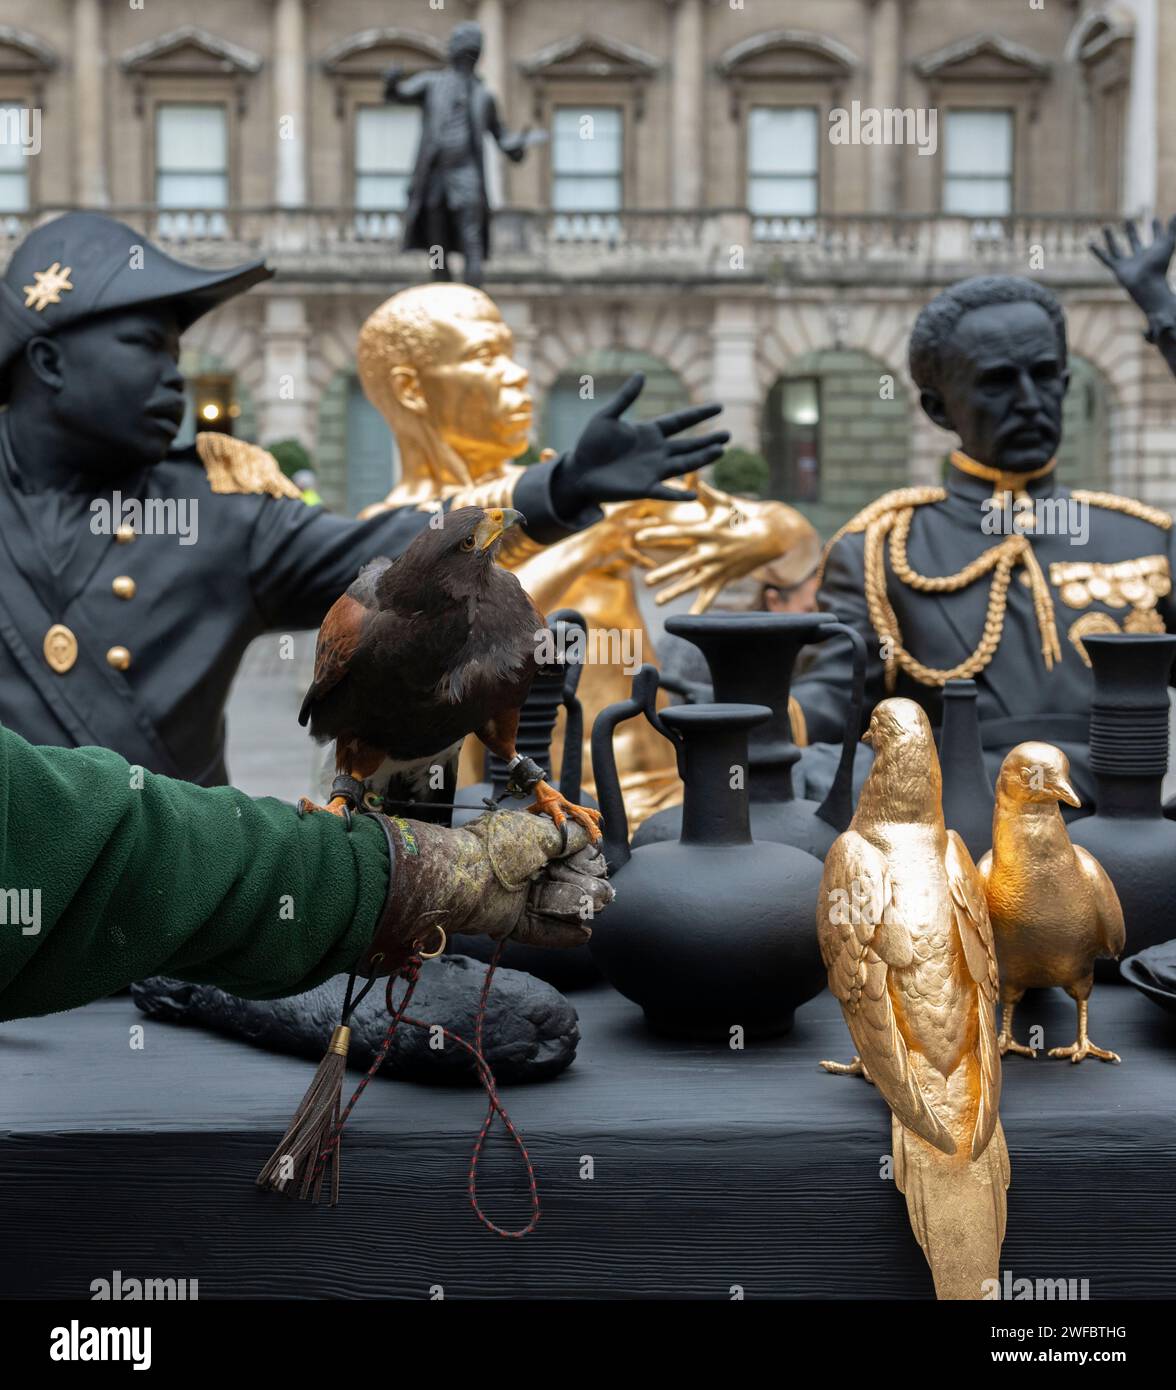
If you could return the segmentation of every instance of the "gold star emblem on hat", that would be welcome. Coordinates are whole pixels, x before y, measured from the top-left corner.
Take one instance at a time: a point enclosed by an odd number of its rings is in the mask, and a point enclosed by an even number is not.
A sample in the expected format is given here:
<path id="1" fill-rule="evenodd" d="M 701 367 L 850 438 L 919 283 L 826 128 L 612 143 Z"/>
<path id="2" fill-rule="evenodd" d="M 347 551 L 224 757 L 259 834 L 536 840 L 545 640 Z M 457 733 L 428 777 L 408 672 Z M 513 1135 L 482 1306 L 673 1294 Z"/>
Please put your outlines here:
<path id="1" fill-rule="evenodd" d="M 60 303 L 61 293 L 75 288 L 69 279 L 71 267 L 62 268 L 59 261 L 55 261 L 48 269 L 34 272 L 35 284 L 22 287 L 26 295 L 25 307 L 41 312 L 49 305 Z"/>

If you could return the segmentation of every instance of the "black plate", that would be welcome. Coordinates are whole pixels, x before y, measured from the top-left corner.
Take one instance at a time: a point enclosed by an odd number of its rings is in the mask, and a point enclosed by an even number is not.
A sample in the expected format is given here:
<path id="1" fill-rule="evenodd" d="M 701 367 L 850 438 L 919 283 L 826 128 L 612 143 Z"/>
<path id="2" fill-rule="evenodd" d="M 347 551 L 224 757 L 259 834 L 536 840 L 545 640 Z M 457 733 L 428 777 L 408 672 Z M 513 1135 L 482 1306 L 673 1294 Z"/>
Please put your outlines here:
<path id="1" fill-rule="evenodd" d="M 1137 963 L 1138 957 L 1132 956 L 1120 961 L 1120 972 L 1123 978 L 1156 1004 L 1167 1012 L 1176 1015 L 1176 993 L 1167 991 L 1157 986 Z"/>

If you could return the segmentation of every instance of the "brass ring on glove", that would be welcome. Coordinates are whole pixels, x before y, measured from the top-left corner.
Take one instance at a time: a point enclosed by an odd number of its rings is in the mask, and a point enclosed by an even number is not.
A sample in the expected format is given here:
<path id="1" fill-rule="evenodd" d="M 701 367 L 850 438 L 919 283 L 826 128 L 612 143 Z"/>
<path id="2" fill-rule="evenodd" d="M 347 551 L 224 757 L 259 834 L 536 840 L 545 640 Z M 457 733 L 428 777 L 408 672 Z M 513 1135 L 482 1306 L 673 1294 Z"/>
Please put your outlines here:
<path id="1" fill-rule="evenodd" d="M 436 923 L 433 928 L 439 935 L 439 944 L 435 950 L 427 951 L 423 949 L 421 941 L 416 942 L 415 950 L 422 960 L 429 960 L 439 957 L 445 950 L 447 943 L 447 935 L 444 928 Z"/>

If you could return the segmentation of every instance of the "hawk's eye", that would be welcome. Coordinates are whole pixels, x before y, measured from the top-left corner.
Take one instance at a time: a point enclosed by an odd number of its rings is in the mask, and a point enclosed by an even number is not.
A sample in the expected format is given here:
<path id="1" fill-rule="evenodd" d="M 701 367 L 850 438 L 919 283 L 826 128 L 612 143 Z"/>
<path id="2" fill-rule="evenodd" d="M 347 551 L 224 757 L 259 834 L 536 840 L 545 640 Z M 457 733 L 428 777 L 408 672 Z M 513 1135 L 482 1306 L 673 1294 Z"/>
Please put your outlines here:
<path id="1" fill-rule="evenodd" d="M 461 549 L 464 551 L 472 551 L 474 548 L 476 543 L 474 535 L 471 534 L 462 540 L 461 545 Z"/>

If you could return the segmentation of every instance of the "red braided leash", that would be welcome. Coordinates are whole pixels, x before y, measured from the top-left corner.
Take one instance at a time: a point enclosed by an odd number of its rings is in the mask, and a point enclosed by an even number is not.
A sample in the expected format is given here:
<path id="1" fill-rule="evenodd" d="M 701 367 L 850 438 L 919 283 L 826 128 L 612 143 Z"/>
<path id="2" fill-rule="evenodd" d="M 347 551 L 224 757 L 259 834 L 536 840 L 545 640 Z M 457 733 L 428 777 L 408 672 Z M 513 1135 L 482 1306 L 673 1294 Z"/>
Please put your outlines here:
<path id="1" fill-rule="evenodd" d="M 504 1238 L 521 1239 L 534 1230 L 542 1214 L 534 1168 L 522 1137 L 499 1097 L 496 1080 L 483 1051 L 484 1026 L 490 988 L 505 942 L 500 940 L 486 971 L 475 1019 L 474 1042 L 470 1042 L 448 1028 L 409 1016 L 406 1012 L 418 982 L 423 961 L 419 954 L 415 955 L 394 975 L 389 976 L 386 988 L 386 1004 L 391 1020 L 375 1058 L 348 1102 L 316 1162 L 316 1173 L 323 1168 L 329 1157 L 335 1152 L 337 1172 L 339 1147 L 343 1129 L 361 1095 L 386 1058 L 398 1027 L 402 1022 L 426 1029 L 438 1026 L 445 1038 L 463 1049 L 470 1055 L 488 1099 L 488 1108 L 472 1150 L 467 1186 L 470 1201 L 476 1216 L 491 1232 Z M 484 1145 L 495 1115 L 501 1118 L 503 1125 L 522 1157 L 527 1174 L 531 1211 L 530 1220 L 521 1229 L 509 1230 L 498 1226 L 483 1211 L 477 1196 L 477 1172 Z M 393 988 L 397 979 L 406 980 L 406 991 L 398 1006 L 393 1003 Z"/>

